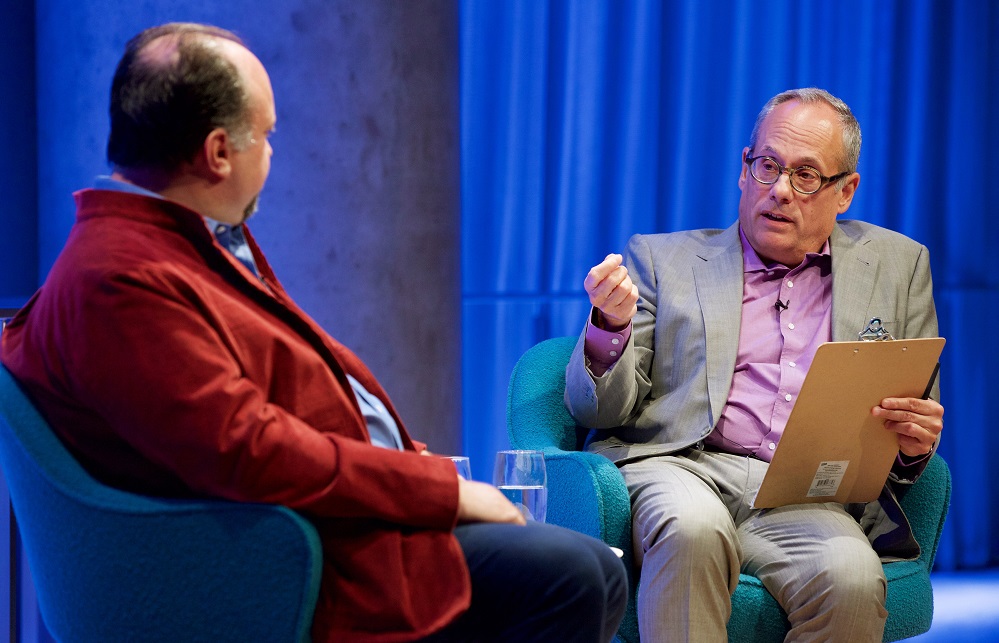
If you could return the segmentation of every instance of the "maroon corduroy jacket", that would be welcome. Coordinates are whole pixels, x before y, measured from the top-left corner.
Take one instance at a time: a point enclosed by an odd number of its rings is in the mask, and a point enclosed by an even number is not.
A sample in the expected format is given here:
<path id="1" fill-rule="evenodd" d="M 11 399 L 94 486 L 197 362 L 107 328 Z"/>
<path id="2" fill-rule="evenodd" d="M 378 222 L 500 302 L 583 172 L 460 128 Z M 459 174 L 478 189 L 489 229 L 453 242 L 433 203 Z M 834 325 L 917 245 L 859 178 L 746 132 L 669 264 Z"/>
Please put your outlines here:
<path id="1" fill-rule="evenodd" d="M 324 556 L 323 577 L 313 630 L 315 640 L 409 641 L 441 628 L 470 604 L 470 583 L 462 552 L 451 532 L 457 520 L 458 490 L 454 466 L 445 459 L 417 455 L 424 445 L 411 440 L 382 388 L 360 360 L 321 329 L 289 299 L 251 236 L 247 235 L 264 283 L 216 243 L 200 215 L 172 202 L 124 192 L 87 190 L 77 193 L 78 219 L 46 282 L 3 333 L 2 360 L 24 386 L 46 418 L 81 463 L 100 480 L 120 488 L 151 495 L 211 497 L 286 505 L 309 516 L 320 530 Z M 365 423 L 346 377 L 348 372 L 385 403 L 401 428 L 405 452 L 371 446 Z"/>

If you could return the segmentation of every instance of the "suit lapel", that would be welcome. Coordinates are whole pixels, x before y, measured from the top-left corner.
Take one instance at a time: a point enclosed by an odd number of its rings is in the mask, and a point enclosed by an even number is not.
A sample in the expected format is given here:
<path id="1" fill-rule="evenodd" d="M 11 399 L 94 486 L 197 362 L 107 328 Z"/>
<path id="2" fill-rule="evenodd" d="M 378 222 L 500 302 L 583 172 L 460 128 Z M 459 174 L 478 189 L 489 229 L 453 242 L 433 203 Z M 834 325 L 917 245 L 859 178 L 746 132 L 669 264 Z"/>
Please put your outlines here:
<path id="1" fill-rule="evenodd" d="M 693 267 L 695 286 L 705 328 L 705 350 L 708 379 L 708 394 L 714 421 L 718 419 L 727 400 L 738 351 L 743 289 L 743 257 L 737 222 L 715 239 L 715 243 L 707 247 L 699 255 L 704 262 Z"/>
<path id="2" fill-rule="evenodd" d="M 868 239 L 864 238 L 852 239 L 837 224 L 830 237 L 830 245 L 832 260 L 833 287 L 832 298 L 832 341 L 855 341 L 869 320 L 865 318 L 870 307 L 879 260 L 878 255 L 867 248 Z"/>
<path id="3" fill-rule="evenodd" d="M 707 373 L 727 375 L 708 378 L 708 393 L 714 419 L 718 418 L 726 402 L 738 352 L 743 290 L 743 253 L 736 223 L 716 238 L 698 254 L 704 262 L 693 269 L 696 291 L 701 308 L 705 327 Z M 837 225 L 830 236 L 830 248 L 833 268 L 832 341 L 853 341 L 869 320 L 865 318 L 870 307 L 879 261 L 878 255 L 867 248 L 868 239 L 862 237 L 853 239 Z"/>

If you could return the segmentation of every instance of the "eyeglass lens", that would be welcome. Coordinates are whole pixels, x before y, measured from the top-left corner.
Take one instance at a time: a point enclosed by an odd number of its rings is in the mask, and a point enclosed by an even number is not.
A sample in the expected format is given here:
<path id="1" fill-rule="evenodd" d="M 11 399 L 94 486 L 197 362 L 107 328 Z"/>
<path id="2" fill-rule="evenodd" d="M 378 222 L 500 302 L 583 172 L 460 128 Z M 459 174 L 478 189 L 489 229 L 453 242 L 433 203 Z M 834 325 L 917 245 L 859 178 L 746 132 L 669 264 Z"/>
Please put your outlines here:
<path id="1" fill-rule="evenodd" d="M 806 194 L 816 192 L 822 185 L 822 174 L 810 166 L 801 166 L 790 171 L 790 184 L 798 191 Z M 750 169 L 755 179 L 765 184 L 772 184 L 776 182 L 785 168 L 772 158 L 768 157 L 759 157 L 752 161 Z"/>

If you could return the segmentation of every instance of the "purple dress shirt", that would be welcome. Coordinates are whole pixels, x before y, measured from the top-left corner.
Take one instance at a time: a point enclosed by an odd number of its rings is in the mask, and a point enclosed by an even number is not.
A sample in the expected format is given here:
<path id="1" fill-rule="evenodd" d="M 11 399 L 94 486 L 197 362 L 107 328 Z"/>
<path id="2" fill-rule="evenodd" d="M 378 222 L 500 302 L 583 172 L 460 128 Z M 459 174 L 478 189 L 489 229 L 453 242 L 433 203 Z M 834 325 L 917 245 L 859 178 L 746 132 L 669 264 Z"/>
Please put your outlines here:
<path id="1" fill-rule="evenodd" d="M 808 253 L 800 265 L 792 269 L 779 263 L 764 264 L 740 230 L 744 259 L 744 286 L 738 354 L 729 397 L 715 430 L 704 440 L 706 444 L 721 451 L 752 456 L 770 462 L 818 346 L 831 340 L 831 305 L 832 285 L 831 258 L 827 241 L 819 253 Z"/>

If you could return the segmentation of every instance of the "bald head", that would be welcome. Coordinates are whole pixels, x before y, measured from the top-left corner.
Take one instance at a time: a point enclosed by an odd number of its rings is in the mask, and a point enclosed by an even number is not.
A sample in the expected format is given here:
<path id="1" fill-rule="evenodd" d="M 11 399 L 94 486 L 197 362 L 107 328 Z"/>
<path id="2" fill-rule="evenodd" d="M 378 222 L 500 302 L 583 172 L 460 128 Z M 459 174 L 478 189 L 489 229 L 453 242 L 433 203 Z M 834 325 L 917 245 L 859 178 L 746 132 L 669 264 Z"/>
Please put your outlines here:
<path id="1" fill-rule="evenodd" d="M 111 91 L 110 113 L 111 129 L 107 151 L 108 161 L 117 168 L 172 172 L 197 154 L 208 133 L 217 128 L 225 128 L 235 141 L 250 139 L 248 117 L 248 92 L 242 75 L 232 60 L 233 48 L 244 49 L 236 34 L 212 26 L 188 23 L 172 23 L 143 31 L 129 42 L 116 70 Z"/>

